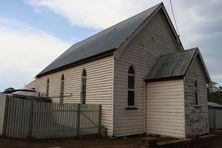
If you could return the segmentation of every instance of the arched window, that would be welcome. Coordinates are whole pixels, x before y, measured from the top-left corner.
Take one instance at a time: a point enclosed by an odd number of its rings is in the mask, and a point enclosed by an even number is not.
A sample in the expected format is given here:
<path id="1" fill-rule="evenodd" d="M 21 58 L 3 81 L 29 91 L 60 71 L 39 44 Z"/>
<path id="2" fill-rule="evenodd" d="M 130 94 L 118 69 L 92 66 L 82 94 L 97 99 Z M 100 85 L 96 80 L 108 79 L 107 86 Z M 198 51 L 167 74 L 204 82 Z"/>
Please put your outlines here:
<path id="1" fill-rule="evenodd" d="M 196 79 L 194 83 L 195 89 L 195 105 L 199 105 L 198 94 L 198 81 Z"/>
<path id="2" fill-rule="evenodd" d="M 82 82 L 81 95 L 81 102 L 82 104 L 86 104 L 86 86 L 87 74 L 85 69 L 83 69 L 82 72 Z"/>
<path id="3" fill-rule="evenodd" d="M 65 81 L 64 74 L 62 74 L 60 82 L 60 103 L 63 103 L 64 99 L 64 85 Z"/>
<path id="4" fill-rule="evenodd" d="M 128 106 L 134 106 L 135 104 L 135 99 L 134 101 L 135 95 L 134 87 L 135 88 L 134 86 L 135 84 L 134 85 L 135 81 L 135 74 L 133 66 L 132 65 L 129 67 L 128 74 Z"/>
<path id="5" fill-rule="evenodd" d="M 46 87 L 46 96 L 49 96 L 49 84 L 50 82 L 48 77 Z"/>

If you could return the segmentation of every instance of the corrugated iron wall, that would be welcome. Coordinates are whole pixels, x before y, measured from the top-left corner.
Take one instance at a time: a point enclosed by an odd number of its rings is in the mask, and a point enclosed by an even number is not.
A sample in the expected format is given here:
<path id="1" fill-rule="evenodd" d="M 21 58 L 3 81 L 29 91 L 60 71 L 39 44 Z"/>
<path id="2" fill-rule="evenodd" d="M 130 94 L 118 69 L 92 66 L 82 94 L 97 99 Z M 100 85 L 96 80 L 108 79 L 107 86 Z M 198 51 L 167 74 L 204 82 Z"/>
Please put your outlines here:
<path id="1" fill-rule="evenodd" d="M 209 107 L 209 113 L 208 111 L 209 119 L 209 128 L 212 129 L 222 129 L 222 109 L 220 108 L 215 108 Z"/>
<path id="2" fill-rule="evenodd" d="M 6 95 L 1 95 L 0 93 L 0 137 L 3 133 L 3 129 L 4 121 L 5 107 Z"/>

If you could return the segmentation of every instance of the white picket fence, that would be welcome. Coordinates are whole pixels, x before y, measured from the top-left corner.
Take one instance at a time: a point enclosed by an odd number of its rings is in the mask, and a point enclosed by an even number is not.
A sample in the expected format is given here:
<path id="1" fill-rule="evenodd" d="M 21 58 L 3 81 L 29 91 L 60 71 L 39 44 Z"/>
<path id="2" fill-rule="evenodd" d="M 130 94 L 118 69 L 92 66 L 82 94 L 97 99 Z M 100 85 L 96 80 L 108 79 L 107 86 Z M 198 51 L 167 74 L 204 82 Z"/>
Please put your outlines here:
<path id="1" fill-rule="evenodd" d="M 32 138 L 44 139 L 53 138 L 74 137 L 84 135 L 89 135 L 100 134 L 101 128 L 101 105 L 91 104 L 82 105 L 80 104 L 64 104 L 54 103 L 38 102 L 29 100 L 21 99 L 10 96 L 8 96 L 6 100 L 6 105 L 3 131 L 3 135 L 8 137 L 23 138 L 31 137 Z"/>

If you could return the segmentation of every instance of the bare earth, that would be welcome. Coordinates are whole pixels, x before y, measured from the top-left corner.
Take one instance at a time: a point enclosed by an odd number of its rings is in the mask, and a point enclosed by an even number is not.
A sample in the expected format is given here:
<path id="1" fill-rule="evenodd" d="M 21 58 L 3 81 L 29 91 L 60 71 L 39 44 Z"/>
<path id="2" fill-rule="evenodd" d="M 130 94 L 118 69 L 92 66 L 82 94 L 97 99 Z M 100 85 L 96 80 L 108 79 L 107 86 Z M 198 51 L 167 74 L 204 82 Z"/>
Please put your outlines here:
<path id="1" fill-rule="evenodd" d="M 77 139 L 77 138 L 70 139 L 66 139 L 46 140 L 26 140 L 12 139 L 0 137 L 0 148 L 139 148 L 140 146 L 141 137 L 120 138 L 97 138 L 93 137 L 85 138 L 81 138 Z"/>

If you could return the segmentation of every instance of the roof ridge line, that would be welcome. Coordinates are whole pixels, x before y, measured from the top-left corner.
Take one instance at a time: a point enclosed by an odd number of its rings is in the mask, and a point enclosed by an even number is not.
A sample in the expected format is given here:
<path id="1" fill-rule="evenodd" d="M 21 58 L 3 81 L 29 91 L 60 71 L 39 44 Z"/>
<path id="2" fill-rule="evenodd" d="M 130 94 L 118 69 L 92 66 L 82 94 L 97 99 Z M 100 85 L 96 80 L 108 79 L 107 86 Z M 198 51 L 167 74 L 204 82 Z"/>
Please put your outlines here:
<path id="1" fill-rule="evenodd" d="M 106 31 L 118 25 L 119 24 L 124 22 L 128 20 L 141 14 L 149 10 L 150 9 L 151 9 L 158 6 L 159 8 L 159 6 L 164 4 L 163 3 L 164 2 L 159 3 L 145 10 L 144 10 L 139 13 L 132 16 L 122 21 L 108 27 L 103 29 L 103 30 L 100 31 L 95 33 L 96 34 L 91 35 L 84 39 L 74 44 L 69 48 L 67 50 L 71 48 L 71 47 L 80 43 L 83 41 L 84 41 L 90 38 L 94 37 L 94 36 Z M 141 24 L 144 23 L 143 21 Z M 145 18 L 144 22 L 146 20 Z M 137 30 L 136 28 L 135 32 Z"/>
<path id="2" fill-rule="evenodd" d="M 164 6 L 162 1 L 161 3 L 157 4 L 154 6 L 146 10 L 145 10 L 138 14 L 138 15 L 144 13 L 144 12 L 153 8 L 156 7 L 151 14 L 144 19 L 138 26 L 128 37 L 129 38 L 124 39 L 126 40 L 124 41 L 120 44 L 119 48 L 120 50 L 122 49 L 123 51 L 128 44 L 134 37 L 137 33 L 137 31 L 138 31 L 144 28 L 146 24 L 148 21 L 148 19 L 152 17 L 154 13 L 158 10 L 159 12 L 160 7 L 163 7 Z M 121 55 L 120 53 L 118 57 L 122 56 Z M 121 52 L 123 52 L 122 50 Z"/>
<path id="3" fill-rule="evenodd" d="M 82 61 L 89 58 L 111 50 L 112 49 L 119 49 L 125 45 L 123 44 L 127 44 L 127 41 L 131 39 L 133 35 L 133 34 L 137 34 L 138 30 L 141 30 L 138 28 L 143 28 L 144 24 L 144 22 L 146 22 L 155 15 L 152 15 L 160 11 L 164 7 L 163 3 L 160 3 L 131 17 L 105 29 L 85 39 L 74 44 L 69 48 L 53 61 L 39 73 L 35 77 L 40 77 L 46 75 L 46 73 L 48 74 L 53 73 L 54 70 L 56 70 L 64 68 L 64 66 L 68 65 Z"/>

